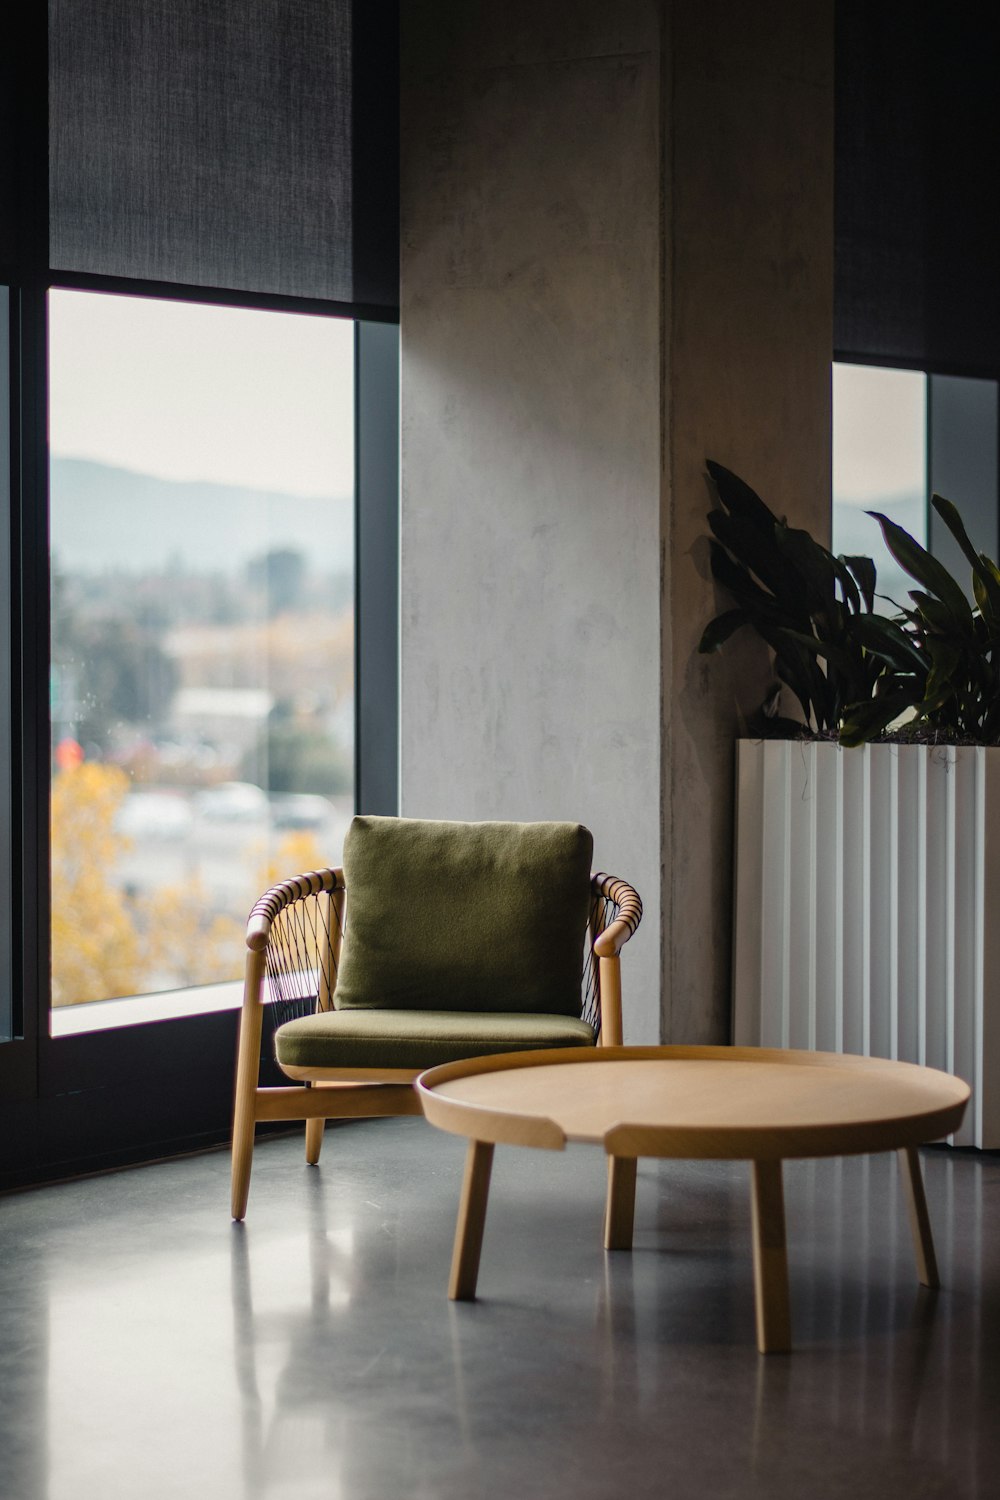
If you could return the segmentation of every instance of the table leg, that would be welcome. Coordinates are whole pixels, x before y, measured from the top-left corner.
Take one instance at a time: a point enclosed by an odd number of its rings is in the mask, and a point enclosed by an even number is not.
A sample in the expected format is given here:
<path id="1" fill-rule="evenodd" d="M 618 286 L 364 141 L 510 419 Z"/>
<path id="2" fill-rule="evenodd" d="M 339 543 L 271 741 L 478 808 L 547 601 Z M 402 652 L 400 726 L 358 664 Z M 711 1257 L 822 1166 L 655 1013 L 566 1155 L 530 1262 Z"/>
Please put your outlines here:
<path id="1" fill-rule="evenodd" d="M 919 1282 L 930 1288 L 939 1288 L 940 1282 L 919 1157 L 917 1149 L 911 1146 L 898 1150 L 898 1158 L 907 1204 L 914 1244 Z"/>
<path id="2" fill-rule="evenodd" d="M 791 1347 L 791 1329 L 781 1160 L 753 1160 L 752 1165 L 752 1200 L 753 1246 L 757 1336 L 758 1349 L 762 1353 L 788 1352 Z"/>
<path id="3" fill-rule="evenodd" d="M 637 1158 L 609 1155 L 606 1207 L 604 1229 L 604 1246 L 606 1250 L 630 1251 L 632 1247 L 637 1166 Z"/>
<path id="4" fill-rule="evenodd" d="M 451 1300 L 474 1300 L 482 1245 L 494 1148 L 493 1144 L 469 1139 L 455 1236 L 448 1294 Z"/>

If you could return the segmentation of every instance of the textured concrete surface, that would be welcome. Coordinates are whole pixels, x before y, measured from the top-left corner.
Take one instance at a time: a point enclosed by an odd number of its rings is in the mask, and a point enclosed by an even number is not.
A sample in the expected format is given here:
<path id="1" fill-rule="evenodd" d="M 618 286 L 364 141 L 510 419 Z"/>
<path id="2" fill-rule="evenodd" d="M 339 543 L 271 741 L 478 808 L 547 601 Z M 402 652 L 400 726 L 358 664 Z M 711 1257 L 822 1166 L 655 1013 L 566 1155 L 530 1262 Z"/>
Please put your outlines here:
<path id="1" fill-rule="evenodd" d="M 729 602 L 710 578 L 706 518 L 710 498 L 704 475 L 706 457 L 722 462 L 750 482 L 777 512 L 828 541 L 831 499 L 831 381 L 833 268 L 833 0 L 802 6 L 794 0 L 763 0 L 749 12 L 727 0 L 678 0 L 668 7 L 667 73 L 666 348 L 664 515 L 666 593 L 664 599 L 664 907 L 667 932 L 664 961 L 664 1037 L 674 1041 L 727 1041 L 729 1034 L 734 739 L 744 714 L 758 707 L 770 678 L 764 650 L 744 631 L 717 657 L 696 655 L 703 624 Z"/>
<path id="2" fill-rule="evenodd" d="M 402 369 L 402 812 L 419 817 L 578 819 L 593 828 L 597 866 L 630 879 L 648 902 L 645 922 L 625 957 L 625 1036 L 633 1042 L 659 1040 L 659 850 L 660 161 L 658 7 L 647 3 L 471 6 L 462 0 L 428 0 L 403 10 Z"/>
<path id="3" fill-rule="evenodd" d="M 743 1163 L 640 1163 L 635 1252 L 606 1255 L 600 1245 L 604 1158 L 582 1146 L 565 1154 L 497 1148 L 477 1304 L 449 1305 L 444 1293 L 465 1143 L 411 1119 L 328 1127 L 320 1169 L 306 1168 L 300 1137 L 259 1145 L 246 1226 L 228 1221 L 228 1157 L 220 1152 L 0 1199 L 0 1495 L 9 1500 L 148 1500 L 322 1497 L 326 1500 L 663 1500 L 992 1500 L 1000 1455 L 1000 1159 L 922 1153 L 944 1282 L 937 1295 L 919 1288 L 892 1158 L 788 1164 L 786 1187 L 795 1353 L 761 1359 L 754 1346 L 748 1169 Z"/>
<path id="4" fill-rule="evenodd" d="M 425 0 L 404 8 L 402 267 L 402 811 L 418 816 L 581 818 L 595 829 L 598 862 L 636 883 L 648 911 L 626 972 L 626 1040 L 726 1040 L 729 1026 L 733 739 L 769 681 L 764 652 L 739 637 L 721 658 L 698 658 L 694 647 L 719 603 L 707 567 L 705 458 L 718 458 L 757 485 L 775 507 L 823 537 L 829 526 L 832 303 L 832 0 L 804 8 L 790 0 L 766 0 L 752 12 L 723 0 L 475 6 L 464 0 Z"/>

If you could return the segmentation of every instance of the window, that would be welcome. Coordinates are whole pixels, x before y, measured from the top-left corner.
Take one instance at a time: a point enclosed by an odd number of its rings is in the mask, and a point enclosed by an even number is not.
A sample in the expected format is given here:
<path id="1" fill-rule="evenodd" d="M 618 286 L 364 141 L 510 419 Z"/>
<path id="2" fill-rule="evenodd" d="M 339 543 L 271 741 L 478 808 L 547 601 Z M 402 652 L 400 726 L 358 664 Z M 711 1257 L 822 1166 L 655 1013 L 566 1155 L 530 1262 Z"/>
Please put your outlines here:
<path id="1" fill-rule="evenodd" d="M 920 372 L 835 363 L 833 370 L 833 554 L 866 555 L 875 559 L 878 577 L 877 610 L 892 615 L 904 604 L 911 581 L 886 550 L 879 525 L 865 512 L 878 510 L 911 533 L 920 544 L 927 546 L 927 376 Z"/>
<path id="2" fill-rule="evenodd" d="M 5 1186 L 221 1140 L 230 1115 L 236 982 L 212 977 L 240 969 L 245 909 L 272 868 L 303 859 L 309 840 L 335 861 L 340 817 L 356 807 L 389 815 L 397 810 L 398 598 L 398 7 L 381 3 L 260 7 L 248 29 L 240 4 L 221 7 L 234 24 L 206 24 L 205 8 L 132 0 L 124 27 L 120 5 L 34 7 L 21 29 L 3 129 L 15 170 L 0 175 L 0 335 L 9 331 L 0 384 L 9 383 L 0 436 L 11 447 L 0 490 L 11 516 L 0 532 L 0 585 L 11 584 L 0 634 L 0 719 L 9 710 L 10 750 L 0 758 L 0 1178 Z M 96 863 L 66 839 L 82 770 L 101 794 Z M 91 883 L 102 883 L 113 932 L 65 920 L 86 864 Z M 154 918 L 180 887 L 200 905 L 170 927 L 187 941 L 156 946 Z M 196 522 L 205 542 L 195 560 L 180 488 L 212 486 Z M 326 485 L 302 483 L 304 455 L 327 443 Z M 346 380 L 331 384 L 304 346 L 318 339 Z M 300 692 L 302 635 L 316 651 L 309 692 Z M 315 629 L 284 629 L 309 598 Z M 225 468 L 227 452 L 255 456 L 252 474 Z M 217 467 L 187 462 L 197 433 Z M 237 943 L 222 962 L 222 926 L 239 922 Z M 125 940 L 129 964 L 111 964 L 115 937 Z M 230 631 L 230 658 L 218 651 L 223 627 Z M 349 572 L 330 558 L 343 545 Z M 102 468 L 109 485 L 86 489 Z"/>
<path id="3" fill-rule="evenodd" d="M 57 1007 L 235 981 L 241 973 L 243 927 L 251 903 L 271 879 L 337 861 L 354 804 L 354 324 L 346 319 L 58 289 L 49 295 L 51 630 L 51 908 L 52 1006 Z"/>

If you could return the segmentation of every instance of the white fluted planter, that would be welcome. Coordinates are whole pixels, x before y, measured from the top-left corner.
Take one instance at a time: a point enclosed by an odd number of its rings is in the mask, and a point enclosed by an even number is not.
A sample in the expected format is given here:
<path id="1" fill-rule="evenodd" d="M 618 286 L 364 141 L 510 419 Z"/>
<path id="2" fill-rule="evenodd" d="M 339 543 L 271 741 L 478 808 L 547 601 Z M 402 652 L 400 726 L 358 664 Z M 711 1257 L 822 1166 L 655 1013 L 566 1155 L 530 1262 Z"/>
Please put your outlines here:
<path id="1" fill-rule="evenodd" d="M 973 1086 L 972 1104 L 955 1144 L 1000 1148 L 1000 749 L 878 745 L 845 751 L 833 744 L 739 741 L 737 764 L 737 824 L 734 968 L 734 1042 L 850 1052 L 918 1062 L 956 1073 Z"/>

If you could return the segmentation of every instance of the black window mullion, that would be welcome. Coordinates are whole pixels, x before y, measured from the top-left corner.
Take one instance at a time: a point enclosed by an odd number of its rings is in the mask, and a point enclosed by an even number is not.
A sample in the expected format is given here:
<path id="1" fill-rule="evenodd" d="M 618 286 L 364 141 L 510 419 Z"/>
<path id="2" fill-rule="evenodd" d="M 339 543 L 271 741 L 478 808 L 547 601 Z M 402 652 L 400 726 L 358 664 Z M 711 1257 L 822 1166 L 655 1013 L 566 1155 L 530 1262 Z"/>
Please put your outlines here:
<path id="1" fill-rule="evenodd" d="M 386 324 L 356 323 L 355 364 L 355 600 L 355 693 L 356 697 L 355 804 L 359 812 L 384 815 L 398 814 L 399 733 L 399 329 Z"/>

